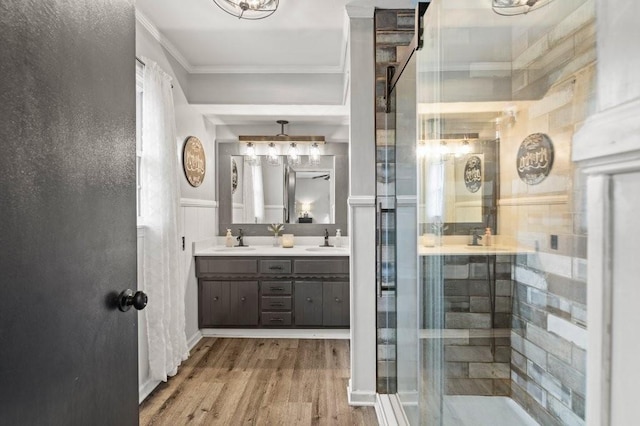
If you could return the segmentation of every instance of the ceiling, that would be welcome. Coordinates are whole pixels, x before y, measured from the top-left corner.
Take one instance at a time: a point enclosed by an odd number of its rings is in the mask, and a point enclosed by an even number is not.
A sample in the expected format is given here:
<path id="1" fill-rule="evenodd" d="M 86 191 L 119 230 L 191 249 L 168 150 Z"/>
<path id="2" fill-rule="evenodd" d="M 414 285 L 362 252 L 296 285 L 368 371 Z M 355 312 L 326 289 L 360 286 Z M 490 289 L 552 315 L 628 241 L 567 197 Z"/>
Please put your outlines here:
<path id="1" fill-rule="evenodd" d="M 347 40 L 346 29 L 345 4 L 350 0 L 280 0 L 279 9 L 271 16 L 259 21 L 240 20 L 229 15 L 217 7 L 212 0 L 136 0 L 136 7 L 139 14 L 138 18 L 149 21 L 162 35 L 165 46 L 189 73 L 342 73 L 344 69 L 344 59 Z"/>

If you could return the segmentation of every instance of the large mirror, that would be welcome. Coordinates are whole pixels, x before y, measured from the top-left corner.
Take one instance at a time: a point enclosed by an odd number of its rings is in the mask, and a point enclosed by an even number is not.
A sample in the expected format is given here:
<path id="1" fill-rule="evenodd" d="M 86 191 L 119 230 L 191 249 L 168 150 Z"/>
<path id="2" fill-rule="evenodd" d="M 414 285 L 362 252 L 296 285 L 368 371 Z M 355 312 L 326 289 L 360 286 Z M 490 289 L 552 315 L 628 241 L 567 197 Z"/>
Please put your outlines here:
<path id="1" fill-rule="evenodd" d="M 232 211 L 232 224 L 267 224 L 276 223 L 335 224 L 335 155 L 322 155 L 318 164 L 309 164 L 309 156 L 301 155 L 299 164 L 287 164 L 287 156 L 281 156 L 275 164 L 270 163 L 267 156 L 258 156 L 257 161 L 246 155 L 232 155 L 231 159 Z"/>
<path id="2" fill-rule="evenodd" d="M 246 235 L 268 235 L 267 225 L 273 223 L 285 223 L 286 232 L 298 235 L 322 235 L 327 228 L 334 235 L 336 229 L 341 229 L 343 235 L 347 234 L 348 146 L 343 143 L 328 143 L 323 146 L 319 163 L 311 165 L 307 155 L 301 155 L 299 164 L 288 164 L 286 156 L 281 156 L 277 164 L 269 163 L 267 156 L 258 156 L 258 162 L 243 154 L 243 145 L 236 142 L 219 142 L 217 160 L 219 212 L 219 231 L 222 236 L 228 228 L 236 230 L 241 227 Z"/>
<path id="3" fill-rule="evenodd" d="M 497 223 L 496 210 L 498 156 L 497 156 L 499 141 L 491 139 L 468 141 L 468 153 L 452 152 L 443 155 L 438 146 L 431 149 L 419 159 L 420 180 L 424 183 L 420 197 L 424 202 L 424 207 L 421 211 L 420 222 L 423 228 L 421 232 L 449 234 L 468 234 L 475 229 L 489 227 L 496 233 Z"/>

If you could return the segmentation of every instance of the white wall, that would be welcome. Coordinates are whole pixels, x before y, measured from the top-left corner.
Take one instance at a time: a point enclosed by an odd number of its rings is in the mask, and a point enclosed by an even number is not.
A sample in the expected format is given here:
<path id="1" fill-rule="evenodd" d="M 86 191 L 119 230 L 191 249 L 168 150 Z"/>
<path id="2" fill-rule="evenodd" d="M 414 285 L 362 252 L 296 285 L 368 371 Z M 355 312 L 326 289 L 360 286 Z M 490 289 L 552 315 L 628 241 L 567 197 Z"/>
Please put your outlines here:
<path id="1" fill-rule="evenodd" d="M 136 29 L 136 57 L 155 61 L 168 74 L 173 77 L 173 92 L 176 121 L 177 138 L 176 143 L 176 161 L 181 162 L 182 145 L 188 136 L 197 136 L 203 144 L 206 156 L 206 174 L 203 184 L 197 188 L 191 187 L 182 174 L 180 181 L 181 206 L 180 235 L 185 236 L 185 249 L 182 253 L 181 261 L 183 277 L 186 282 L 185 309 L 186 313 L 186 335 L 189 343 L 194 344 L 200 336 L 197 320 L 197 282 L 195 276 L 191 242 L 214 237 L 217 226 L 217 205 L 215 201 L 215 127 L 206 118 L 187 102 L 182 84 L 186 81 L 186 73 L 142 25 L 137 22 Z M 147 336 L 144 322 L 140 315 L 139 328 L 139 379 L 141 400 L 158 384 L 150 382 L 148 377 Z M 142 283 L 142 277 L 139 270 L 139 283 Z M 143 241 L 139 236 L 139 242 Z"/>

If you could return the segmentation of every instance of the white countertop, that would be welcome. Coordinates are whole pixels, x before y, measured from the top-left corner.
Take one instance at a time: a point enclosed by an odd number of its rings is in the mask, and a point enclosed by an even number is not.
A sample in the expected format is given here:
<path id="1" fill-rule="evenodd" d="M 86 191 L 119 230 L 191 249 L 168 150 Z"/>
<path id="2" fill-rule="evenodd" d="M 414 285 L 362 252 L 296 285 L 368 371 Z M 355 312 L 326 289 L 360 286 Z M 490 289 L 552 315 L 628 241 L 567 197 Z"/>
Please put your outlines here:
<path id="1" fill-rule="evenodd" d="M 513 255 L 533 252 L 530 249 L 514 246 L 495 245 L 489 246 L 473 246 L 461 244 L 449 244 L 440 246 L 430 247 L 419 246 L 418 249 L 419 256 L 455 255 Z"/>
<path id="2" fill-rule="evenodd" d="M 256 237 L 249 237 L 244 239 L 248 247 L 225 247 L 222 239 L 214 239 L 194 243 L 193 252 L 193 256 L 244 256 L 248 257 L 253 256 L 285 256 L 289 257 L 294 256 L 299 257 L 306 256 L 310 257 L 329 256 L 350 256 L 350 251 L 349 247 L 319 247 L 323 242 L 323 238 L 313 237 L 297 237 L 300 243 L 291 248 L 274 247 L 271 243 L 274 240 L 270 237 L 266 238 Z M 333 243 L 333 238 L 331 238 L 329 243 Z"/>

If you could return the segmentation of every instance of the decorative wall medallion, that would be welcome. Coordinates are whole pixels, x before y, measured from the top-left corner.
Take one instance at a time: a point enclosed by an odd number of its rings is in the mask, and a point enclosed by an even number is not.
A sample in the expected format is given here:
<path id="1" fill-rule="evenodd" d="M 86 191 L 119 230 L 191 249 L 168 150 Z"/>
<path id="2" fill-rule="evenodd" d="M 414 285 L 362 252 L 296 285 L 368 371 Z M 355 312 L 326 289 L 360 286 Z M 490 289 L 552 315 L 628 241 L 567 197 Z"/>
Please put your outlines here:
<path id="1" fill-rule="evenodd" d="M 526 137 L 523 141 L 517 153 L 517 165 L 518 174 L 521 180 L 530 185 L 536 185 L 543 181 L 549 174 L 553 165 L 554 155 L 554 148 L 551 140 L 546 134 L 540 133 L 535 133 Z"/>
<path id="2" fill-rule="evenodd" d="M 231 175 L 232 195 L 236 192 L 238 184 L 238 171 L 237 164 L 234 158 L 231 161 Z"/>
<path id="3" fill-rule="evenodd" d="M 206 168 L 206 160 L 203 146 L 200 140 L 194 136 L 190 136 L 185 141 L 183 149 L 183 169 L 190 186 L 197 187 L 201 185 L 204 179 Z"/>
<path id="4" fill-rule="evenodd" d="M 481 159 L 477 156 L 470 156 L 465 164 L 464 173 L 464 179 L 465 185 L 468 191 L 472 193 L 476 193 L 480 189 L 482 185 L 482 163 Z"/>

